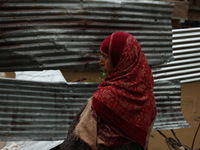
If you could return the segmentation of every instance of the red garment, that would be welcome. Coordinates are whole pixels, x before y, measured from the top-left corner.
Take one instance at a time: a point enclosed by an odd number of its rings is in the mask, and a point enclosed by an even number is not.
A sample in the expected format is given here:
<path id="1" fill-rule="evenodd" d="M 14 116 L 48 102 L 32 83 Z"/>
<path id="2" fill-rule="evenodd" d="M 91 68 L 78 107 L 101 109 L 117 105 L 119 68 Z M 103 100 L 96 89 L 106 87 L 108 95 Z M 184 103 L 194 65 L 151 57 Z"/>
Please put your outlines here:
<path id="1" fill-rule="evenodd" d="M 113 60 L 114 69 L 111 75 L 107 76 L 101 84 L 97 88 L 100 89 L 93 94 L 92 104 L 92 108 L 96 113 L 99 118 L 100 118 L 101 122 L 98 126 L 99 131 L 98 136 L 101 140 L 105 142 L 109 146 L 114 146 L 121 145 L 127 143 L 131 141 L 138 143 L 145 148 L 147 133 L 152 122 L 156 116 L 156 110 L 155 101 L 153 93 L 154 82 L 151 70 L 149 66 L 146 58 L 137 40 L 131 35 L 127 33 L 123 32 L 116 32 L 111 35 L 104 40 L 101 46 L 101 51 L 109 56 Z M 108 131 L 111 129 L 113 131 Z"/>

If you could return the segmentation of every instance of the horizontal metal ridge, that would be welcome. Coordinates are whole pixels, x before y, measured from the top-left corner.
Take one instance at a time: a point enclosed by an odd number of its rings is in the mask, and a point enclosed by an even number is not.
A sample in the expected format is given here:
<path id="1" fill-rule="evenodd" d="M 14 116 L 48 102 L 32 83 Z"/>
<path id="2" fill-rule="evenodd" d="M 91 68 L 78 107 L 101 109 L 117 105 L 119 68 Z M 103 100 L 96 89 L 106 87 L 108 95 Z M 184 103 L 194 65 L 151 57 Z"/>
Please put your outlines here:
<path id="1" fill-rule="evenodd" d="M 180 33 L 185 33 L 183 32 L 187 33 L 194 32 L 195 34 L 196 31 L 200 31 L 200 28 L 198 27 L 192 27 L 194 28 L 190 28 L 178 29 L 173 29 L 172 31 L 174 35 L 176 35 Z"/>

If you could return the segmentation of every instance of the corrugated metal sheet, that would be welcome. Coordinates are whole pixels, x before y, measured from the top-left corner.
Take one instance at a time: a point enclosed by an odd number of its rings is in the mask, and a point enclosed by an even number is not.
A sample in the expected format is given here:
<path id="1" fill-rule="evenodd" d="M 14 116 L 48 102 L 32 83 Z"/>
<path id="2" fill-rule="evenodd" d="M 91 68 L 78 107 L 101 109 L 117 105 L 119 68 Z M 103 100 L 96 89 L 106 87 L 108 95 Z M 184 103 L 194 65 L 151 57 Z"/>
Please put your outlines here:
<path id="1" fill-rule="evenodd" d="M 171 61 L 163 65 L 158 66 L 153 68 L 154 79 L 157 80 L 180 80 L 181 83 L 187 83 L 191 82 L 200 81 L 200 28 L 190 28 L 188 29 L 179 29 L 173 30 L 173 50 L 174 60 Z"/>
<path id="2" fill-rule="evenodd" d="M 63 142 L 63 140 L 58 140 L 60 141 L 19 141 L 11 142 L 7 142 L 5 147 L 2 149 L 0 150 L 50 150 Z"/>
<path id="3" fill-rule="evenodd" d="M 47 0 L 36 1 L 32 0 L 5 0 L 1 1 L 0 16 L 1 17 L 0 22 L 1 37 L 0 42 L 0 72 L 32 70 L 57 69 L 63 68 L 72 69 L 83 69 L 96 67 L 98 60 L 99 46 L 105 37 L 116 31 L 125 31 L 134 35 L 139 42 L 148 59 L 150 65 L 153 65 L 162 63 L 169 59 L 172 55 L 172 38 L 171 15 L 173 8 L 173 3 L 145 0 L 147 1 L 139 1 L 137 0 L 127 1 L 87 0 Z"/>
<path id="4" fill-rule="evenodd" d="M 173 80 L 175 81 L 155 81 L 154 92 L 156 103 L 157 110 L 158 112 L 155 124 L 154 125 L 154 130 L 158 130 L 175 129 L 188 127 L 190 126 L 184 119 L 181 109 L 181 88 L 180 83 L 181 82 Z"/>
<path id="5" fill-rule="evenodd" d="M 4 79 L 0 79 L 0 140 L 2 141 L 11 140 L 9 141 L 32 140 L 61 140 L 65 138 L 70 123 L 79 109 L 93 93 L 93 92 L 97 90 L 97 83 L 53 83 L 35 82 L 16 80 Z M 189 127 L 189 125 L 184 119 L 181 110 L 180 93 L 180 85 L 178 81 L 164 81 L 162 82 L 155 82 L 155 86 L 154 91 L 158 113 L 157 119 L 154 126 L 154 129 L 164 130 L 165 129 L 174 129 L 186 127 Z"/>

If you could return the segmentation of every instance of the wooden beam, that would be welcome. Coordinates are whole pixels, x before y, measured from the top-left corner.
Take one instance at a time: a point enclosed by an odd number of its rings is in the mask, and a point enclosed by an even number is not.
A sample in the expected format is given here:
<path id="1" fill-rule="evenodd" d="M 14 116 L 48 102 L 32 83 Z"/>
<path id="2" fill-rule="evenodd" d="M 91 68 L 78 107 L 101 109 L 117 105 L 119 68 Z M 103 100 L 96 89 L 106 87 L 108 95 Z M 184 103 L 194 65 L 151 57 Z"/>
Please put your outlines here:
<path id="1" fill-rule="evenodd" d="M 188 16 L 189 4 L 188 2 L 180 1 L 176 1 L 174 2 L 175 4 L 174 9 L 172 15 L 172 19 L 175 19 L 188 20 Z"/>

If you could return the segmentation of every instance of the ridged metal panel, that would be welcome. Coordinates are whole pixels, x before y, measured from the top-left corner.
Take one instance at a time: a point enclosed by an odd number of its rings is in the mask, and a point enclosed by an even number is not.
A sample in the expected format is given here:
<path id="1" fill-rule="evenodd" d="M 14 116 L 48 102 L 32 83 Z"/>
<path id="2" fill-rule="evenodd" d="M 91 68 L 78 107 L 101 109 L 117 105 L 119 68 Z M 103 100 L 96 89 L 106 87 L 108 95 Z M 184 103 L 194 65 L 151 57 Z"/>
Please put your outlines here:
<path id="1" fill-rule="evenodd" d="M 157 80 L 180 80 L 181 83 L 187 83 L 191 82 L 200 81 L 200 28 L 190 28 L 188 29 L 179 29 L 173 30 L 173 50 L 174 60 L 171 61 L 163 65 L 158 66 L 153 68 L 154 79 Z"/>
<path id="2" fill-rule="evenodd" d="M 0 150 L 50 150 L 63 142 L 63 140 L 58 140 L 60 141 L 17 141 L 7 142 L 5 147 L 2 149 Z M 18 149 L 15 149 L 16 148 Z"/>
<path id="3" fill-rule="evenodd" d="M 81 106 L 86 102 L 88 98 L 92 96 L 93 92 L 97 90 L 97 83 L 60 83 L 53 83 L 35 82 L 16 80 L 4 79 L 0 79 L 0 140 L 3 141 L 39 140 L 61 140 L 65 138 L 70 123 Z M 157 119 L 154 126 L 154 130 L 174 129 L 186 127 L 189 127 L 189 125 L 184 119 L 182 115 L 181 109 L 180 94 L 180 86 L 179 82 L 175 81 L 171 82 L 167 81 L 161 82 L 155 82 L 155 86 L 154 91 L 158 113 Z"/>
<path id="4" fill-rule="evenodd" d="M 68 127 L 74 116 L 80 108 L 92 94 L 96 90 L 97 84 L 87 83 L 78 83 L 68 85 L 64 83 L 53 83 L 33 82 L 13 80 L 0 79 L 0 86 L 1 84 L 0 93 L 0 129 L 1 141 L 8 140 L 14 141 L 23 140 L 58 140 L 63 139 L 66 135 Z"/>
<path id="5" fill-rule="evenodd" d="M 162 63 L 169 59 L 172 55 L 172 38 L 171 15 L 173 8 L 173 3 L 166 2 L 150 1 L 149 0 L 143 1 L 134 0 L 130 1 L 84 0 L 42 0 L 38 1 L 30 0 L 6 0 L 1 1 L 0 14 L 0 28 L 1 32 L 0 47 L 0 72 L 32 70 L 57 69 L 63 68 L 72 69 L 77 69 L 96 68 L 99 59 L 97 55 L 100 51 L 99 50 L 100 45 L 105 37 L 116 31 L 125 31 L 134 35 L 139 42 L 148 59 L 150 65 L 153 65 Z"/>
<path id="6" fill-rule="evenodd" d="M 156 102 L 157 111 L 158 111 L 157 117 L 153 128 L 155 130 L 159 130 L 176 129 L 181 128 L 190 127 L 190 126 L 184 119 L 181 109 L 181 89 L 180 82 L 175 80 L 173 81 L 156 81 L 155 83 L 154 90 L 154 94 Z"/>

